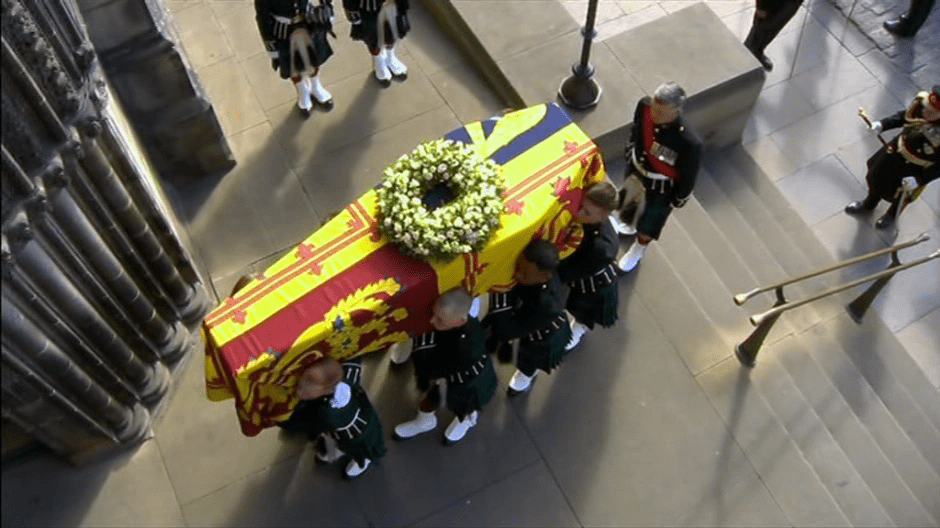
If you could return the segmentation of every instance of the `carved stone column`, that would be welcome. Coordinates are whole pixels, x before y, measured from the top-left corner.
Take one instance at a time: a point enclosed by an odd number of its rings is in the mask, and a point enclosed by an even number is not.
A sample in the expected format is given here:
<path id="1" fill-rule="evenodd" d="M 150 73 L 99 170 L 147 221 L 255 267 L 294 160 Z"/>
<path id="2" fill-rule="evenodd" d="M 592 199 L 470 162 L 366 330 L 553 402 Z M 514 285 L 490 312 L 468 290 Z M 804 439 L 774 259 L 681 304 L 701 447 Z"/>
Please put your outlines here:
<path id="1" fill-rule="evenodd" d="M 71 0 L 2 0 L 2 211 L 0 245 L 2 261 L 2 408 L 4 418 L 75 463 L 116 448 L 133 445 L 150 434 L 151 410 L 156 409 L 172 383 L 170 368 L 194 348 L 189 327 L 202 318 L 210 306 L 208 296 L 160 193 L 151 168 L 101 74 L 80 13 Z"/>

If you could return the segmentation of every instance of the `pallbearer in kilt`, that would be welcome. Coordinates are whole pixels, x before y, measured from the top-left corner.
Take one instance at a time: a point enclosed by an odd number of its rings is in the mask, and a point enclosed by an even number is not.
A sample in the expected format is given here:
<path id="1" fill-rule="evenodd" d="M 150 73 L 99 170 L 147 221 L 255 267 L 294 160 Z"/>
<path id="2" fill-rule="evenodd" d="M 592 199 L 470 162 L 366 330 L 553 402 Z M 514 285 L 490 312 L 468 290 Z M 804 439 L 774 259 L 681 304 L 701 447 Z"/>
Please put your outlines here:
<path id="1" fill-rule="evenodd" d="M 516 363 L 517 369 L 509 383 L 508 394 L 512 396 L 529 391 L 534 378 L 539 370 L 549 373 L 560 364 L 567 351 L 565 347 L 570 339 L 571 331 L 565 313 L 565 295 L 564 286 L 557 274 L 559 260 L 558 251 L 554 244 L 538 238 L 528 244 L 517 262 L 516 279 L 517 285 L 507 292 L 492 294 L 490 301 L 490 312 L 485 321 L 491 330 L 490 347 L 497 348 L 516 338 L 520 340 Z"/>
<path id="2" fill-rule="evenodd" d="M 619 245 L 618 237 L 608 217 L 617 206 L 618 197 L 616 188 L 609 181 L 605 180 L 592 185 L 585 190 L 583 202 L 575 219 L 582 224 L 584 233 L 581 243 L 572 255 L 561 261 L 558 270 L 560 279 L 568 285 L 569 290 L 566 306 L 567 311 L 572 317 L 571 324 L 572 334 L 566 349 L 571 350 L 578 344 L 588 329 L 593 329 L 596 323 L 606 328 L 616 323 L 618 302 L 617 271 L 615 260 Z"/>
<path id="3" fill-rule="evenodd" d="M 445 406 L 456 415 L 443 434 L 444 444 L 451 444 L 460 441 L 471 427 L 476 425 L 478 413 L 489 401 L 495 392 L 498 381 L 485 342 L 484 330 L 477 316 L 479 301 L 475 301 L 461 288 L 455 288 L 441 295 L 435 303 L 431 323 L 435 330 L 413 338 L 412 358 L 418 389 L 424 393 L 416 417 L 397 426 L 394 435 L 395 439 L 405 439 L 434 429 L 438 425 L 435 413 L 444 392 Z"/>
<path id="4" fill-rule="evenodd" d="M 386 449 L 379 419 L 367 395 L 361 386 L 361 357 L 348 360 L 341 365 L 333 358 L 320 358 L 305 370 L 297 385 L 297 394 L 300 401 L 287 421 L 278 424 L 284 429 L 293 432 L 305 432 L 313 439 L 322 435 L 322 444 L 318 447 L 317 460 L 324 463 L 332 462 L 346 455 L 350 458 L 344 470 L 343 476 L 348 479 L 354 478 L 365 472 L 375 460 L 384 456 Z"/>

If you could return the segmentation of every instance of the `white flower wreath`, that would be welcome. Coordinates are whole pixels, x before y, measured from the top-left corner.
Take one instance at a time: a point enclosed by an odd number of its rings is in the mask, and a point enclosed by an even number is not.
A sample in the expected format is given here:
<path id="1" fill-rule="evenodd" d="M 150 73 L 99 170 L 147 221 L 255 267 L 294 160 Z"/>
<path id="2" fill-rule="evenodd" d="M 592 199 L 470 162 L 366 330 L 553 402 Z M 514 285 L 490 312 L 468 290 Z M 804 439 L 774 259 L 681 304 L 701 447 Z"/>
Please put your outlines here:
<path id="1" fill-rule="evenodd" d="M 380 230 L 406 253 L 417 258 L 448 261 L 459 254 L 482 249 L 499 223 L 499 216 L 503 209 L 501 167 L 491 160 L 482 158 L 469 146 L 447 139 L 423 142 L 410 155 L 402 156 L 385 168 L 383 183 L 377 192 Z M 444 202 L 435 208 L 428 202 L 432 199 Z"/>

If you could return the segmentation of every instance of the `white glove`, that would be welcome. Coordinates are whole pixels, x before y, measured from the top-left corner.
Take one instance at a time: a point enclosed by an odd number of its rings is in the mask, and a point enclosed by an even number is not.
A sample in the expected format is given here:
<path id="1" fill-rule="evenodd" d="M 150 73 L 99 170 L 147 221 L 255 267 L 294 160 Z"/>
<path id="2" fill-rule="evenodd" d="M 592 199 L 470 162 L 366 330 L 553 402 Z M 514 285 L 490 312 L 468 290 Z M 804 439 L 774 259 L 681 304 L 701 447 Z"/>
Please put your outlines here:
<path id="1" fill-rule="evenodd" d="M 662 180 L 669 179 L 668 177 L 660 173 L 652 171 L 648 171 L 648 177 L 652 179 L 657 179 Z"/>
<path id="2" fill-rule="evenodd" d="M 912 176 L 907 176 L 901 179 L 901 185 L 905 192 L 909 194 L 916 190 L 918 186 L 917 180 Z"/>
<path id="3" fill-rule="evenodd" d="M 880 134 L 883 130 L 883 124 L 879 121 L 874 121 L 869 125 L 869 129 L 875 134 Z"/>
<path id="4" fill-rule="evenodd" d="M 474 317 L 478 317 L 480 310 L 481 305 L 481 301 L 480 297 L 475 297 L 472 302 L 471 306 L 469 310 L 469 316 Z"/>
<path id="5" fill-rule="evenodd" d="M 333 397 L 330 401 L 331 408 L 341 408 L 347 405 L 351 398 L 351 391 L 350 386 L 346 383 L 341 381 L 336 386 Z"/>

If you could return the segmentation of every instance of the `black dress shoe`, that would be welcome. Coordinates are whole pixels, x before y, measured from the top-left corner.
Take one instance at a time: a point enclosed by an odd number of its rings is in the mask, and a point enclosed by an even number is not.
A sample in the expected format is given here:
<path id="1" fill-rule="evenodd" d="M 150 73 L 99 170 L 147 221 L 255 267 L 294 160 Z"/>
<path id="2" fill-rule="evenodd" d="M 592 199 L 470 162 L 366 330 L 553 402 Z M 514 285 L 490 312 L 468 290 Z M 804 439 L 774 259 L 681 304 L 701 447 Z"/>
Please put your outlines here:
<path id="1" fill-rule="evenodd" d="M 849 214 L 858 215 L 870 213 L 873 210 L 874 206 L 870 206 L 866 201 L 855 201 L 845 206 L 845 212 Z"/>
<path id="2" fill-rule="evenodd" d="M 885 229 L 893 225 L 894 221 L 894 213 L 890 211 L 880 217 L 875 223 L 875 227 L 878 229 Z"/>
<path id="3" fill-rule="evenodd" d="M 757 57 L 763 68 L 767 71 L 771 71 L 773 68 L 773 63 L 766 55 L 762 54 L 758 57 Z"/>
<path id="4" fill-rule="evenodd" d="M 916 33 L 910 29 L 910 25 L 908 19 L 904 16 L 900 17 L 892 20 L 888 20 L 883 23 L 883 27 L 889 32 L 898 36 L 905 37 L 912 37 Z"/>

